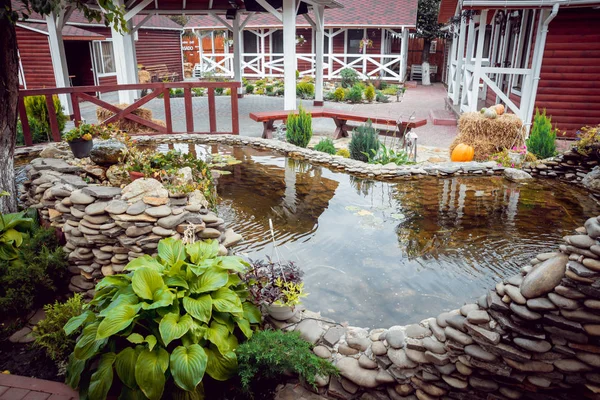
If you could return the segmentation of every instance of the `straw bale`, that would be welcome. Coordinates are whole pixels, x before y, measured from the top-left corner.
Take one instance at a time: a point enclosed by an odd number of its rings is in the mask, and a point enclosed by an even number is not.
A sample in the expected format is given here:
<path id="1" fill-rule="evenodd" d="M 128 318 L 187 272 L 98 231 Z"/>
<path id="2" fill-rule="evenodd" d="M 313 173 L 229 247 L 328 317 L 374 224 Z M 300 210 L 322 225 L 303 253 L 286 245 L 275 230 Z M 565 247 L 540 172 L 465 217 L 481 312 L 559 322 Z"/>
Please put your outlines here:
<path id="1" fill-rule="evenodd" d="M 523 124 L 520 118 L 513 114 L 504 114 L 494 119 L 485 118 L 480 112 L 469 112 L 462 114 L 458 122 L 458 134 L 450 147 L 450 154 L 458 144 L 463 143 L 474 147 L 474 159 L 480 161 L 488 159 L 491 154 L 517 146 L 521 146 L 525 145 L 522 127 Z"/>
<path id="2" fill-rule="evenodd" d="M 154 131 L 136 122 L 132 121 L 128 119 L 123 119 L 113 123 L 117 128 L 130 134 L 141 132 L 147 132 Z M 136 115 L 146 120 L 152 121 L 152 111 L 146 108 L 140 107 L 132 112 L 132 114 Z M 103 121 L 109 118 L 115 114 L 113 112 L 108 110 L 101 107 L 98 107 L 96 111 L 98 121 Z M 129 106 L 128 104 L 116 104 L 115 106 L 121 109 L 123 109 Z"/>
<path id="3" fill-rule="evenodd" d="M 144 83 L 150 83 L 151 81 L 151 76 L 150 72 L 144 69 L 138 71 L 138 75 L 139 83 L 143 84 Z"/>

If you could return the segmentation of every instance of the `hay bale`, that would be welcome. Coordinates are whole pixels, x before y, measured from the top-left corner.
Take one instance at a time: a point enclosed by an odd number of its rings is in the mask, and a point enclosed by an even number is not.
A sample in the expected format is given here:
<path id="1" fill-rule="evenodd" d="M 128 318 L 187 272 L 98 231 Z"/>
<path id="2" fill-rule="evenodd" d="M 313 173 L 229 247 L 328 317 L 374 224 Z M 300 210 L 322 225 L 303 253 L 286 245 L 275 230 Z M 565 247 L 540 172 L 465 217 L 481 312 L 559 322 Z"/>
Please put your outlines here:
<path id="1" fill-rule="evenodd" d="M 129 119 L 123 119 L 114 123 L 115 127 L 130 134 L 133 134 L 141 132 L 149 132 L 153 130 Z M 141 107 L 132 112 L 132 114 L 136 115 L 146 120 L 151 121 L 153 120 L 152 115 L 152 110 Z M 104 121 L 114 115 L 113 112 L 98 106 L 96 112 L 98 121 L 100 122 Z M 124 110 L 130 104 L 118 104 L 114 106 Z"/>
<path id="2" fill-rule="evenodd" d="M 463 143 L 474 147 L 474 159 L 480 161 L 487 160 L 491 154 L 517 146 L 522 146 L 525 144 L 524 137 L 523 124 L 520 118 L 513 114 L 504 114 L 495 119 L 491 119 L 485 118 L 480 112 L 470 112 L 462 114 L 458 122 L 458 134 L 450 147 L 450 154 L 458 144 Z"/>
<path id="3" fill-rule="evenodd" d="M 150 83 L 151 81 L 151 76 L 150 72 L 144 69 L 138 71 L 138 75 L 139 83 L 143 84 L 146 83 Z"/>

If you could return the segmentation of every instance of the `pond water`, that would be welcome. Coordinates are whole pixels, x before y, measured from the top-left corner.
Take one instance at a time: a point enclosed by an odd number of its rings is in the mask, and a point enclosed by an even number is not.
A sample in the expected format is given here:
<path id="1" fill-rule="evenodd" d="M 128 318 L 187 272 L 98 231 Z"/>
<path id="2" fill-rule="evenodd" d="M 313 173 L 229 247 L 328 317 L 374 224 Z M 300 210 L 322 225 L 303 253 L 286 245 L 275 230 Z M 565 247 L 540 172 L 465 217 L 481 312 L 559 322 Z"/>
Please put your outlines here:
<path id="1" fill-rule="evenodd" d="M 416 322 L 475 299 L 502 278 L 510 277 L 538 253 L 556 249 L 563 236 L 582 224 L 588 216 L 600 215 L 600 207 L 584 190 L 553 180 L 539 180 L 526 185 L 518 185 L 497 177 L 424 178 L 417 180 L 388 183 L 359 179 L 350 175 L 253 148 L 175 144 L 175 148 L 184 152 L 193 151 L 200 157 L 217 152 L 232 155 L 243 163 L 226 168 L 233 173 L 218 178 L 219 213 L 235 231 L 243 235 L 245 240 L 234 250 L 252 259 L 267 257 L 295 260 L 305 272 L 305 286 L 310 295 L 303 301 L 307 308 L 339 321 L 348 321 L 356 326 L 381 327 Z M 274 222 L 274 242 L 269 229 L 269 218 Z"/>

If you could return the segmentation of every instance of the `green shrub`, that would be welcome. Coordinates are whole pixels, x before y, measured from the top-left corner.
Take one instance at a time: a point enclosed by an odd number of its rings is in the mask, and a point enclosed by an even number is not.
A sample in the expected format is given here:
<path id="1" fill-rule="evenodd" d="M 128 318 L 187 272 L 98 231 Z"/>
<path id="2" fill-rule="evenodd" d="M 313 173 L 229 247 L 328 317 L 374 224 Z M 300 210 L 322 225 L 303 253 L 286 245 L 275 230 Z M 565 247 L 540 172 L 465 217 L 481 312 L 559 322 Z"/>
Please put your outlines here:
<path id="1" fill-rule="evenodd" d="M 350 158 L 350 153 L 348 149 L 344 148 L 343 148 L 336 151 L 335 155 L 341 156 L 345 158 Z"/>
<path id="2" fill-rule="evenodd" d="M 380 144 L 377 130 L 372 125 L 371 121 L 369 119 L 366 124 L 358 127 L 353 132 L 349 146 L 350 157 L 353 159 L 368 162 L 368 155 L 373 154 L 373 151 L 378 152 Z"/>
<path id="3" fill-rule="evenodd" d="M 382 93 L 389 96 L 396 96 L 398 91 L 398 86 L 396 85 L 391 85 L 382 90 Z"/>
<path id="4" fill-rule="evenodd" d="M 350 101 L 352 103 L 358 103 L 362 102 L 362 90 L 359 85 L 354 85 L 348 92 L 346 95 L 346 100 Z"/>
<path id="5" fill-rule="evenodd" d="M 265 86 L 266 93 L 269 95 L 272 95 L 274 90 L 274 86 L 272 85 L 269 85 Z"/>
<path id="6" fill-rule="evenodd" d="M 215 88 L 215 93 L 218 95 L 222 95 L 224 91 L 224 88 L 222 87 L 219 87 Z"/>
<path id="7" fill-rule="evenodd" d="M 255 85 L 257 88 L 262 87 L 264 87 L 266 83 L 266 80 L 263 79 L 255 81 Z"/>
<path id="8" fill-rule="evenodd" d="M 386 147 L 385 144 L 381 143 L 379 150 L 371 150 L 370 154 L 367 153 L 368 162 L 371 164 L 379 164 L 383 165 L 391 163 L 398 165 L 403 165 L 412 163 L 409 157 L 408 153 L 402 150 L 397 151 L 390 147 Z"/>
<path id="9" fill-rule="evenodd" d="M 345 88 L 349 88 L 353 86 L 357 83 L 359 82 L 359 76 L 356 70 L 355 70 L 351 68 L 345 68 L 340 71 L 341 83 L 342 87 Z"/>
<path id="10" fill-rule="evenodd" d="M 51 134 L 50 121 L 46 102 L 46 98 L 43 94 L 39 96 L 28 96 L 24 98 L 24 102 L 32 136 L 33 142 L 36 143 L 51 141 Z M 54 95 L 53 100 L 59 132 L 61 134 L 63 133 L 67 119 L 58 96 Z"/>
<path id="11" fill-rule="evenodd" d="M 315 89 L 313 84 L 309 82 L 298 82 L 296 88 L 296 94 L 297 96 L 302 98 L 303 99 L 310 99 L 314 97 Z"/>
<path id="12" fill-rule="evenodd" d="M 18 248 L 18 257 L 11 260 L 0 259 L 0 308 L 4 315 L 21 315 L 53 300 L 56 293 L 66 290 L 68 267 L 64 253 L 59 244 L 53 229 L 35 228 L 29 238 L 24 238 L 22 245 Z"/>
<path id="13" fill-rule="evenodd" d="M 130 262 L 126 267 L 127 275 L 106 276 L 97 284 L 94 298 L 79 317 L 72 318 L 63 328 L 68 335 L 80 327 L 84 327 L 69 361 L 67 372 L 67 383 L 91 399 L 105 399 L 114 383 L 121 391 L 120 399 L 145 398 L 156 400 L 165 398 L 193 398 L 202 394 L 204 373 L 217 381 L 224 381 L 236 374 L 238 340 L 252 337 L 253 325 L 261 322 L 260 310 L 246 300 L 248 295 L 247 288 L 238 275 L 249 266 L 240 257 L 219 256 L 219 243 L 215 240 L 184 245 L 181 241 L 168 238 L 158 242 L 157 258 L 146 255 Z"/>
<path id="14" fill-rule="evenodd" d="M 247 84 L 245 87 L 245 90 L 247 94 L 252 94 L 254 92 L 255 86 L 251 84 Z"/>
<path id="15" fill-rule="evenodd" d="M 243 389 L 249 391 L 253 382 L 258 388 L 262 379 L 270 379 L 285 376 L 291 372 L 296 374 L 314 388 L 316 388 L 316 376 L 339 376 L 339 370 L 328 361 L 317 357 L 311 350 L 311 345 L 300 337 L 298 332 L 286 333 L 282 331 L 265 330 L 257 333 L 247 342 L 241 345 L 237 350 L 239 365 L 239 373 Z"/>
<path id="16" fill-rule="evenodd" d="M 231 95 L 231 90 L 232 89 L 229 88 L 225 89 L 224 94 L 224 95 L 229 96 Z"/>
<path id="17" fill-rule="evenodd" d="M 191 89 L 193 96 L 199 97 L 204 96 L 205 92 L 205 88 L 199 87 L 195 87 Z"/>
<path id="18" fill-rule="evenodd" d="M 379 90 L 376 95 L 375 100 L 377 102 L 384 103 L 388 103 L 389 101 L 388 97 L 381 92 Z"/>
<path id="19" fill-rule="evenodd" d="M 275 89 L 275 94 L 278 96 L 283 96 L 285 92 L 284 87 L 277 87 L 276 91 Z"/>
<path id="20" fill-rule="evenodd" d="M 341 87 L 337 87 L 335 91 L 333 93 L 333 99 L 338 102 L 340 102 L 344 100 L 345 98 L 345 92 L 343 88 Z"/>
<path id="21" fill-rule="evenodd" d="M 546 116 L 546 109 L 540 114 L 539 109 L 536 109 L 536 113 L 534 119 L 530 135 L 526 142 L 528 150 L 536 156 L 537 158 L 542 159 L 548 158 L 556 155 L 556 136 L 557 130 L 552 127 L 551 118 Z"/>
<path id="22" fill-rule="evenodd" d="M 365 96 L 365 98 L 368 102 L 372 102 L 375 98 L 375 88 L 372 86 L 374 85 L 368 85 L 364 92 Z"/>
<path id="23" fill-rule="evenodd" d="M 306 148 L 312 137 L 312 118 L 311 114 L 306 112 L 304 108 L 300 105 L 298 114 L 290 113 L 287 120 L 286 127 L 286 139 L 288 142 L 300 147 Z"/>
<path id="24" fill-rule="evenodd" d="M 73 350 L 75 346 L 75 342 L 74 333 L 80 333 L 79 329 L 75 331 L 69 336 L 64 332 L 63 328 L 68 321 L 72 318 L 80 315 L 84 304 L 82 295 L 77 293 L 65 302 L 57 302 L 50 304 L 44 306 L 45 318 L 39 322 L 33 332 L 35 339 L 35 344 L 45 349 L 48 356 L 59 364 L 66 362 L 69 355 Z"/>
<path id="25" fill-rule="evenodd" d="M 315 150 L 327 153 L 332 155 L 336 153 L 336 150 L 333 142 L 331 138 L 323 138 L 316 146 L 315 144 L 314 150 Z"/>
<path id="26" fill-rule="evenodd" d="M 33 219 L 28 217 L 25 212 L 17 212 L 19 213 L 0 214 L 0 260 L 5 261 L 11 261 L 16 259 L 20 256 L 18 252 L 25 239 L 28 239 L 34 225 Z M 0 197 L 8 195 L 7 191 L 0 193 Z"/>

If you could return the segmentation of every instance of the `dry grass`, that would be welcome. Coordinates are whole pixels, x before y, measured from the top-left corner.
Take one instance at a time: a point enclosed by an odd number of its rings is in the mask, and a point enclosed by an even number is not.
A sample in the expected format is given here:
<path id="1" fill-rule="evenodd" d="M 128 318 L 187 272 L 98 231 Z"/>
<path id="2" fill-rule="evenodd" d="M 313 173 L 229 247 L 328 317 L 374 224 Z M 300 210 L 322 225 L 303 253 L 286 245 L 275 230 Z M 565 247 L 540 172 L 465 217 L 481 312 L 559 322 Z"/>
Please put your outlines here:
<path id="1" fill-rule="evenodd" d="M 130 134 L 133 134 L 143 132 L 155 132 L 154 130 L 128 119 L 123 119 L 114 123 L 115 127 Z M 151 110 L 141 107 L 132 112 L 132 114 L 136 115 L 146 120 L 155 122 L 160 125 L 165 126 L 163 121 L 153 119 Z M 114 113 L 99 106 L 96 111 L 98 121 L 103 121 L 114 115 Z M 116 107 L 123 109 L 130 105 L 127 104 L 117 104 Z"/>
<path id="2" fill-rule="evenodd" d="M 458 144 L 463 143 L 474 147 L 474 159 L 479 161 L 486 160 L 491 154 L 517 146 L 525 145 L 522 128 L 522 121 L 515 114 L 504 114 L 495 119 L 491 119 L 485 118 L 480 112 L 470 112 L 462 114 L 458 122 L 458 134 L 450 147 L 450 153 Z"/>
<path id="3" fill-rule="evenodd" d="M 139 70 L 138 73 L 139 83 L 143 84 L 144 83 L 150 83 L 151 81 L 151 75 L 149 71 L 145 70 Z"/>

